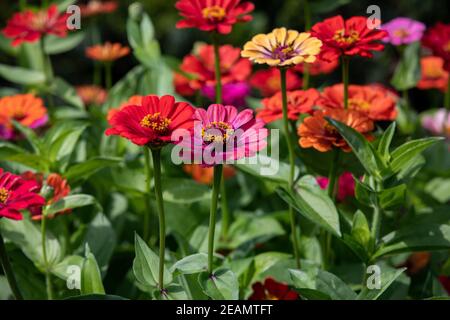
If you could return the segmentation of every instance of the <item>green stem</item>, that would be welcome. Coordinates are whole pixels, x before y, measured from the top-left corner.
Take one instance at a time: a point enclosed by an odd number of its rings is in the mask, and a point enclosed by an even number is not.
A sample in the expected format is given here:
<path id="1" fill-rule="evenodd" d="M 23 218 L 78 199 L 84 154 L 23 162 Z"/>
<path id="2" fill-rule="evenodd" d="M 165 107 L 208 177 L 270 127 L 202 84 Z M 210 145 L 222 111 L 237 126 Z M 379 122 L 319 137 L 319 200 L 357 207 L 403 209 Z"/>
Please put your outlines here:
<path id="1" fill-rule="evenodd" d="M 346 57 L 342 57 L 342 76 L 344 87 L 344 108 L 347 109 L 348 107 L 348 96 L 349 76 L 349 59 Z"/>
<path id="2" fill-rule="evenodd" d="M 150 157 L 149 148 L 144 148 L 144 155 L 146 179 L 146 193 L 147 197 L 144 197 L 144 200 L 146 209 L 144 213 L 143 239 L 149 243 L 150 243 L 150 218 L 151 212 L 150 204 L 149 200 L 151 196 L 151 185 L 152 173 L 150 163 Z"/>
<path id="3" fill-rule="evenodd" d="M 94 85 L 101 86 L 102 79 L 101 74 L 101 64 L 97 62 L 95 62 L 94 65 L 93 82 Z"/>
<path id="4" fill-rule="evenodd" d="M 20 11 L 24 11 L 26 8 L 27 4 L 27 0 L 20 0 L 19 3 L 19 5 Z"/>
<path id="5" fill-rule="evenodd" d="M 162 195 L 161 172 L 161 158 L 160 149 L 151 149 L 152 153 L 153 162 L 154 170 L 154 185 L 156 201 L 158 210 L 159 220 L 159 235 L 160 239 L 159 244 L 159 288 L 163 293 L 164 289 L 164 271 L 165 249 L 165 217 L 163 199 Z"/>
<path id="6" fill-rule="evenodd" d="M 308 0 L 303 0 L 304 17 L 305 29 L 307 32 L 311 27 L 311 13 L 309 4 Z"/>
<path id="7" fill-rule="evenodd" d="M 226 184 L 224 175 L 222 173 L 221 184 L 221 202 L 222 224 L 222 239 L 227 239 L 229 227 L 232 219 L 232 215 L 229 209 L 227 198 Z"/>
<path id="8" fill-rule="evenodd" d="M 409 108 L 409 99 L 408 90 L 406 89 L 402 91 L 402 97 L 404 102 L 404 106 L 407 108 Z"/>
<path id="9" fill-rule="evenodd" d="M 307 90 L 309 87 L 310 78 L 309 65 L 308 63 L 304 63 L 303 66 L 303 83 L 302 88 L 303 90 Z"/>
<path id="10" fill-rule="evenodd" d="M 448 82 L 447 89 L 445 93 L 444 102 L 444 107 L 448 110 L 450 110 L 450 79 Z"/>
<path id="11" fill-rule="evenodd" d="M 378 198 L 375 198 L 375 202 L 373 206 L 373 214 L 371 228 L 371 234 L 376 244 L 378 240 L 379 236 L 380 229 L 382 216 L 382 212 L 378 202 Z M 375 182 L 375 190 L 379 192 L 379 187 L 378 182 Z"/>
<path id="12" fill-rule="evenodd" d="M 212 194 L 211 200 L 210 215 L 209 227 L 208 240 L 208 271 L 211 276 L 213 273 L 213 268 L 214 248 L 215 232 L 216 220 L 218 197 L 220 192 L 220 188 L 222 177 L 223 165 L 219 164 L 214 167 L 214 176 Z"/>
<path id="13" fill-rule="evenodd" d="M 45 78 L 45 85 L 47 90 L 49 90 L 49 88 L 52 82 L 54 76 L 53 74 L 53 70 L 50 58 L 48 54 L 46 53 L 45 48 L 45 37 L 44 37 L 39 41 L 43 62 L 43 66 Z M 53 98 L 51 93 L 47 93 L 48 101 L 50 107 L 54 107 L 54 103 Z"/>
<path id="14" fill-rule="evenodd" d="M 23 300 L 23 297 L 21 293 L 18 285 L 11 265 L 9 260 L 4 242 L 4 241 L 2 236 L 0 232 L 0 263 L 2 266 L 6 277 L 12 292 L 16 300 Z"/>
<path id="15" fill-rule="evenodd" d="M 42 250 L 44 263 L 45 273 L 46 287 L 47 295 L 49 300 L 53 300 L 53 289 L 52 285 L 51 274 L 49 269 L 49 265 L 48 261 L 46 243 L 46 220 L 45 211 L 42 215 L 41 226 L 41 232 Z"/>
<path id="16" fill-rule="evenodd" d="M 219 44 L 218 37 L 217 33 L 213 33 L 212 38 L 213 45 L 214 49 L 214 62 L 215 70 L 216 92 L 216 103 L 221 105 L 222 101 L 222 91 L 221 76 L 220 61 Z"/>
<path id="17" fill-rule="evenodd" d="M 330 170 L 328 178 L 329 182 L 327 190 L 327 192 L 330 198 L 334 201 L 336 197 L 336 195 L 338 191 L 338 187 L 337 180 L 338 182 L 338 177 L 337 173 L 339 165 L 340 152 L 338 149 L 333 151 L 334 153 L 333 161 L 332 161 Z"/>
<path id="18" fill-rule="evenodd" d="M 287 70 L 284 68 L 280 68 L 281 89 L 282 95 L 283 126 L 284 130 L 284 134 L 288 148 L 290 167 L 289 179 L 288 182 L 289 188 L 292 192 L 294 191 L 295 159 L 294 147 L 293 145 L 289 128 L 288 111 L 287 93 L 286 78 L 286 74 Z M 296 263 L 298 269 L 300 268 L 300 264 L 299 247 L 297 233 L 295 214 L 293 207 L 289 205 L 289 212 L 291 228 L 291 234 L 293 245 L 294 255 Z"/>
<path id="19" fill-rule="evenodd" d="M 111 89 L 112 85 L 112 63 L 110 62 L 106 63 L 105 64 L 105 75 L 106 89 L 109 91 Z"/>

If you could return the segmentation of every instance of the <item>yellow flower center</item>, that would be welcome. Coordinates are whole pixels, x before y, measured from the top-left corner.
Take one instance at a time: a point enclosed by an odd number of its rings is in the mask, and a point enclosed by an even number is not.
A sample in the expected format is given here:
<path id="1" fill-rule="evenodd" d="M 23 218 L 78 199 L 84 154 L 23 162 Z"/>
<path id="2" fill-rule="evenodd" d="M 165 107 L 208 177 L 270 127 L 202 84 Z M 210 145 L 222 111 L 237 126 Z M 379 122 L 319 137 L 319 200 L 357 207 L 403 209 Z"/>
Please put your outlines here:
<path id="1" fill-rule="evenodd" d="M 42 31 L 44 30 L 47 23 L 48 18 L 47 13 L 46 11 L 40 11 L 35 14 L 31 22 L 32 27 L 36 30 Z"/>
<path id="2" fill-rule="evenodd" d="M 0 187 L 0 203 L 1 203 L 5 204 L 10 194 L 10 193 L 7 189 L 2 187 L 1 189 Z"/>
<path id="3" fill-rule="evenodd" d="M 222 143 L 226 141 L 229 137 L 233 135 L 234 131 L 234 130 L 230 124 L 220 121 L 216 122 L 214 121 L 204 128 L 202 128 L 202 135 L 203 141 L 211 143 L 212 142 L 218 142 Z"/>
<path id="4" fill-rule="evenodd" d="M 218 21 L 222 21 L 226 14 L 226 12 L 224 8 L 217 5 L 215 5 L 213 6 L 207 7 L 202 10 L 202 15 L 204 19 L 208 19 Z"/>
<path id="5" fill-rule="evenodd" d="M 370 103 L 364 100 L 360 99 L 349 99 L 349 107 L 350 109 L 359 110 L 369 110 L 370 108 Z"/>
<path id="6" fill-rule="evenodd" d="M 404 29 L 405 28 L 402 28 L 398 29 L 393 32 L 394 36 L 401 38 L 405 38 L 410 35 L 409 34 L 408 30 Z"/>
<path id="7" fill-rule="evenodd" d="M 431 66 L 425 70 L 424 71 L 424 75 L 426 78 L 437 79 L 438 79 L 444 76 L 444 70 L 439 67 L 434 65 L 432 66 Z"/>
<path id="8" fill-rule="evenodd" d="M 353 30 L 348 33 L 343 29 L 336 31 L 332 39 L 341 44 L 345 44 L 349 45 L 352 44 L 360 39 L 359 37 L 359 33 L 358 32 Z"/>
<path id="9" fill-rule="evenodd" d="M 140 122 L 141 127 L 149 128 L 161 134 L 166 132 L 171 122 L 171 119 L 165 118 L 160 116 L 160 113 L 156 113 L 152 114 L 149 114 L 144 117 Z"/>
<path id="10" fill-rule="evenodd" d="M 290 46 L 289 46 L 283 45 L 285 46 L 280 46 L 276 47 L 273 51 L 273 57 L 274 59 L 278 59 L 283 62 L 284 61 L 293 57 L 295 53 L 295 50 Z"/>
<path id="11" fill-rule="evenodd" d="M 337 135 L 338 133 L 337 129 L 334 126 L 327 122 L 324 127 L 325 130 L 327 134 L 332 135 Z"/>

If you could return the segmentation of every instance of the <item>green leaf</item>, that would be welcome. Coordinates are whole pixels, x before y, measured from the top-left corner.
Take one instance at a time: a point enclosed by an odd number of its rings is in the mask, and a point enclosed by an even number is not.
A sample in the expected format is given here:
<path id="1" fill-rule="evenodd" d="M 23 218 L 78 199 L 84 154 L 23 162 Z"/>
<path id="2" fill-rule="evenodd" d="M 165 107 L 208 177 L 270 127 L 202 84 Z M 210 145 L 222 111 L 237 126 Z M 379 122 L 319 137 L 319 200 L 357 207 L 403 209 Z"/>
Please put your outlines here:
<path id="1" fill-rule="evenodd" d="M 378 198 L 379 196 L 379 202 L 380 206 L 384 209 L 390 209 L 398 207 L 404 204 L 405 202 L 406 190 L 406 186 L 405 184 L 401 184 L 391 188 L 385 189 L 380 192 L 379 193 Z"/>
<path id="2" fill-rule="evenodd" d="M 372 239 L 370 229 L 366 217 L 362 211 L 358 210 L 355 214 L 353 218 L 352 228 L 351 233 L 353 239 L 363 246 L 366 250 L 370 252 L 372 248 L 371 249 L 372 243 L 371 245 Z"/>
<path id="3" fill-rule="evenodd" d="M 106 167 L 114 166 L 119 164 L 122 160 L 121 158 L 105 157 L 95 157 L 81 163 L 72 166 L 65 172 L 64 176 L 69 180 L 73 182 L 89 178 L 93 174 L 98 171 Z"/>
<path id="4" fill-rule="evenodd" d="M 71 50 L 75 48 L 83 41 L 85 36 L 83 32 L 77 32 L 75 33 L 70 33 L 67 37 L 63 38 L 51 35 L 46 36 L 44 42 L 44 48 L 46 53 L 50 55 L 58 54 L 66 52 Z"/>
<path id="5" fill-rule="evenodd" d="M 370 290 L 366 287 L 361 291 L 357 298 L 359 300 L 377 300 L 391 285 L 407 268 L 401 268 L 399 269 L 392 269 L 384 270 L 382 269 L 380 274 L 381 282 L 380 289 L 370 289 Z"/>
<path id="6" fill-rule="evenodd" d="M 239 285 L 238 280 L 236 276 L 231 270 L 224 268 L 219 268 L 213 272 L 213 275 L 211 276 L 206 272 L 199 274 L 199 282 L 205 294 L 214 300 L 238 300 L 239 296 Z"/>
<path id="7" fill-rule="evenodd" d="M 87 124 L 74 123 L 66 123 L 66 128 L 59 131 L 58 134 L 51 138 L 51 142 L 49 144 L 48 157 L 51 162 L 60 161 L 68 162 L 73 151 L 81 135 L 87 127 Z"/>
<path id="8" fill-rule="evenodd" d="M 172 178 L 168 178 L 163 180 L 163 197 L 165 201 L 176 203 L 184 204 L 188 204 L 204 200 L 210 199 L 211 189 L 207 186 L 202 184 L 196 183 L 193 179 Z"/>
<path id="9" fill-rule="evenodd" d="M 67 300 L 127 300 L 129 299 L 120 296 L 114 295 L 91 294 L 90 294 L 86 295 L 82 295 L 74 296 L 64 299 Z"/>
<path id="10" fill-rule="evenodd" d="M 409 164 L 411 160 L 417 156 L 425 150 L 439 141 L 443 140 L 443 138 L 437 137 L 430 137 L 409 141 L 400 146 L 394 150 L 391 154 L 391 158 L 390 167 L 394 173 L 398 172 Z"/>
<path id="11" fill-rule="evenodd" d="M 319 187 L 314 177 L 310 176 L 304 176 L 299 181 L 296 187 L 297 192 L 294 194 L 285 188 L 278 188 L 277 192 L 285 202 L 292 206 L 301 214 L 313 222 L 326 229 L 335 235 L 339 237 L 341 236 L 339 220 L 339 216 L 333 201 L 328 196 L 325 191 Z"/>
<path id="12" fill-rule="evenodd" d="M 31 128 L 24 126 L 20 123 L 14 120 L 13 119 L 13 124 L 15 129 L 16 129 L 26 138 L 28 142 L 31 146 L 36 154 L 38 155 L 41 153 L 42 149 L 42 145 L 39 139 L 36 134 Z"/>
<path id="13" fill-rule="evenodd" d="M 61 199 L 56 202 L 51 204 L 44 209 L 45 215 L 53 215 L 59 212 L 64 211 L 68 209 L 73 209 L 90 205 L 99 205 L 97 201 L 93 196 L 85 194 L 72 194 L 74 195 L 69 195 Z"/>
<path id="14" fill-rule="evenodd" d="M 450 178 L 445 178 L 437 177 L 429 181 L 425 187 L 425 191 L 429 194 L 435 199 L 441 203 L 448 203 L 450 200 Z"/>
<path id="15" fill-rule="evenodd" d="M 21 153 L 19 154 L 15 154 L 7 157 L 5 160 L 18 163 L 28 167 L 36 170 L 36 171 L 45 173 L 49 172 L 49 170 L 50 164 L 48 160 L 41 156 L 29 153 Z"/>
<path id="16" fill-rule="evenodd" d="M 23 85 L 35 85 L 44 83 L 45 79 L 45 76 L 43 72 L 24 68 L 20 67 L 16 67 L 10 66 L 4 64 L 0 64 L 0 76 L 9 81 L 15 83 Z"/>
<path id="17" fill-rule="evenodd" d="M 381 173 L 384 168 L 381 160 L 379 156 L 376 151 L 372 148 L 370 144 L 364 136 L 352 128 L 340 122 L 330 118 L 327 118 L 327 121 L 335 127 L 339 132 L 348 144 L 352 149 L 352 151 L 358 159 L 368 174 L 380 180 L 381 178 Z"/>
<path id="18" fill-rule="evenodd" d="M 396 68 L 393 76 L 391 80 L 391 84 L 399 91 L 410 89 L 415 87 L 421 76 L 420 61 L 420 42 L 414 42 L 414 43 L 407 45 L 403 52 L 402 57 Z"/>
<path id="19" fill-rule="evenodd" d="M 316 289 L 330 296 L 332 300 L 354 300 L 357 296 L 355 292 L 346 284 L 339 278 L 333 274 L 319 269 L 316 281 Z"/>
<path id="20" fill-rule="evenodd" d="M 66 256 L 62 261 L 52 267 L 51 270 L 52 274 L 63 280 L 67 280 L 68 277 L 72 275 L 72 276 L 76 276 L 77 275 L 71 272 L 77 272 L 76 270 L 72 270 L 70 266 L 74 266 L 80 268 L 77 270 L 81 270 L 83 265 L 84 259 L 83 257 L 76 255 L 69 255 L 71 256 Z"/>
<path id="21" fill-rule="evenodd" d="M 133 271 L 136 278 L 138 282 L 147 287 L 158 287 L 159 275 L 159 258 L 147 245 L 136 233 L 135 236 L 135 246 L 136 256 L 133 263 Z M 164 267 L 164 277 L 163 281 L 165 286 L 172 282 L 172 273 Z"/>
<path id="22" fill-rule="evenodd" d="M 49 89 L 50 93 L 52 94 L 73 106 L 74 106 L 80 109 L 84 109 L 84 105 L 81 99 L 78 95 L 74 87 L 67 82 L 63 79 L 57 77 L 52 80 L 52 83 Z"/>
<path id="23" fill-rule="evenodd" d="M 11 143 L 4 141 L 0 141 L 0 159 L 6 159 L 11 156 L 15 156 L 14 155 L 27 153 L 28 152 L 24 149 L 12 143 Z"/>
<path id="24" fill-rule="evenodd" d="M 186 292 L 182 286 L 178 284 L 169 284 L 163 293 L 159 290 L 156 290 L 154 294 L 155 295 L 157 299 L 166 300 L 188 300 L 188 296 L 187 296 Z"/>
<path id="25" fill-rule="evenodd" d="M 171 267 L 171 272 L 179 271 L 182 274 L 191 274 L 203 272 L 207 270 L 208 258 L 207 254 L 203 253 L 196 253 L 198 254 L 189 255 L 178 261 Z"/>
<path id="26" fill-rule="evenodd" d="M 89 251 L 89 246 L 86 246 L 86 256 L 83 263 L 81 274 L 81 294 L 85 295 L 92 294 L 106 294 L 104 289 L 100 272 L 97 262 L 94 255 Z"/>
<path id="27" fill-rule="evenodd" d="M 279 183 L 283 183 L 287 184 L 289 179 L 290 171 L 290 165 L 286 163 L 277 160 L 277 159 L 266 156 L 260 155 L 253 156 L 255 157 L 245 159 L 245 163 L 238 163 L 234 166 L 247 173 L 260 178 L 267 180 L 273 181 Z M 295 171 L 295 176 L 297 176 L 299 172 L 298 168 L 296 166 Z"/>
<path id="28" fill-rule="evenodd" d="M 355 182 L 355 196 L 358 201 L 363 204 L 368 205 L 374 205 L 376 201 L 377 194 L 376 191 L 371 188 L 368 184 L 353 176 L 353 178 Z M 365 176 L 363 180 L 367 180 L 367 176 Z"/>
<path id="29" fill-rule="evenodd" d="M 316 284 L 317 270 L 307 272 L 300 270 L 289 269 L 290 276 L 292 280 L 294 285 L 297 289 L 302 297 L 307 299 L 314 300 L 331 300 L 331 297 L 327 294 L 316 289 Z"/>
<path id="30" fill-rule="evenodd" d="M 391 160 L 390 159 L 390 147 L 393 137 L 395 133 L 396 126 L 396 122 L 392 122 L 388 128 L 385 131 L 381 137 L 378 146 L 378 151 L 381 156 L 382 157 L 387 161 Z"/>

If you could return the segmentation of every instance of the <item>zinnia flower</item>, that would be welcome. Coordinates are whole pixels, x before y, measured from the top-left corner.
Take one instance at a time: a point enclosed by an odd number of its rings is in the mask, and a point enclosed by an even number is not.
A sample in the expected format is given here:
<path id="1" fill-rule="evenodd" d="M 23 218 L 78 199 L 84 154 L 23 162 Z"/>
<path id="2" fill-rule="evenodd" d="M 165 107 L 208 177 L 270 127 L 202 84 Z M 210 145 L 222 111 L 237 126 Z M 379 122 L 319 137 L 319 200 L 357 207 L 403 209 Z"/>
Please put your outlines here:
<path id="1" fill-rule="evenodd" d="M 391 120 L 395 120 L 397 115 L 395 95 L 380 85 L 350 85 L 348 89 L 348 108 L 350 109 L 359 111 L 367 115 L 372 121 Z M 344 101 L 343 84 L 337 84 L 324 89 L 318 102 L 319 106 L 327 108 L 344 108 Z"/>
<path id="2" fill-rule="evenodd" d="M 420 41 L 426 28 L 425 24 L 421 22 L 405 17 L 398 17 L 381 26 L 381 29 L 387 31 L 388 35 L 383 39 L 384 42 L 389 43 L 395 46 L 405 45 L 409 44 L 413 42 Z"/>
<path id="3" fill-rule="evenodd" d="M 337 59 L 329 61 L 325 61 L 319 56 L 314 63 L 308 64 L 308 72 L 313 76 L 324 74 L 328 74 L 334 71 L 339 65 L 339 60 Z M 300 64 L 296 66 L 295 65 L 294 71 L 298 71 L 299 72 L 304 73 L 304 64 Z"/>
<path id="4" fill-rule="evenodd" d="M 266 138 L 268 134 L 268 130 L 264 127 L 264 122 L 260 119 L 254 119 L 252 109 L 246 109 L 240 112 L 233 106 L 226 106 L 219 104 L 211 104 L 207 110 L 196 108 L 194 116 L 194 132 L 193 136 L 183 138 L 179 145 L 183 147 L 183 152 L 179 155 L 185 160 L 192 161 L 197 164 L 201 163 L 205 166 L 212 166 L 218 164 L 223 164 L 235 161 L 245 157 L 252 157 L 260 150 L 266 147 L 267 143 Z M 186 160 L 186 155 L 191 158 Z"/>
<path id="5" fill-rule="evenodd" d="M 345 172 L 339 177 L 338 182 L 338 192 L 337 197 L 338 201 L 342 202 L 348 197 L 354 197 L 355 193 L 355 182 L 351 173 L 352 172 Z M 329 180 L 327 177 L 318 177 L 316 178 L 318 185 L 319 183 L 320 188 L 325 190 L 328 188 Z"/>
<path id="6" fill-rule="evenodd" d="M 287 91 L 288 105 L 288 118 L 291 120 L 298 120 L 300 114 L 307 113 L 312 113 L 320 94 L 316 89 L 310 88 L 312 89 L 305 90 Z M 257 118 L 261 118 L 264 122 L 269 123 L 283 118 L 282 106 L 282 93 L 278 92 L 273 96 L 262 100 L 263 107 L 256 110 L 257 114 Z"/>
<path id="7" fill-rule="evenodd" d="M 35 12 L 28 10 L 14 14 L 11 19 L 7 22 L 7 26 L 2 31 L 6 38 L 13 39 L 12 45 L 15 46 L 19 45 L 23 42 L 35 42 L 45 35 L 51 34 L 60 37 L 65 37 L 67 34 L 67 30 L 66 21 L 68 17 L 68 14 L 60 14 L 56 5 L 53 4 L 48 7 L 48 9 Z"/>
<path id="8" fill-rule="evenodd" d="M 438 277 L 438 279 L 441 284 L 450 296 L 450 277 L 448 276 L 442 275 Z"/>
<path id="9" fill-rule="evenodd" d="M 77 86 L 76 89 L 77 94 L 78 94 L 85 105 L 94 105 L 99 106 L 106 102 L 107 96 L 107 91 L 101 87 L 93 85 L 83 85 L 81 86 Z"/>
<path id="10" fill-rule="evenodd" d="M 96 45 L 86 48 L 86 56 L 91 59 L 102 62 L 111 62 L 123 57 L 129 54 L 130 50 L 128 46 L 123 46 L 119 43 L 113 43 L 107 42 L 102 45 Z"/>
<path id="11" fill-rule="evenodd" d="M 101 14 L 111 13 L 117 10 L 118 6 L 118 2 L 116 1 L 108 1 L 94 0 L 90 0 L 85 4 L 79 4 L 80 12 L 82 17 L 88 17 Z"/>
<path id="12" fill-rule="evenodd" d="M 254 73 L 250 79 L 250 85 L 254 88 L 260 91 L 264 97 L 268 97 L 273 95 L 281 90 L 281 84 L 280 73 L 277 68 L 271 68 L 263 70 L 259 70 Z M 299 88 L 302 84 L 302 80 L 296 73 L 289 69 L 288 69 L 286 73 L 286 86 L 288 91 L 294 90 Z"/>
<path id="13" fill-rule="evenodd" d="M 323 41 L 323 47 L 321 52 L 321 56 L 324 60 L 331 61 L 335 60 L 341 56 L 351 56 L 358 55 L 364 57 L 372 57 L 372 51 L 380 51 L 384 49 L 384 45 L 377 42 L 388 35 L 387 31 L 375 29 L 369 29 L 367 26 L 367 17 L 360 16 L 356 16 L 344 21 L 343 17 L 339 15 L 334 17 L 326 19 L 322 22 L 316 23 L 312 28 L 312 35 Z"/>
<path id="14" fill-rule="evenodd" d="M 227 83 L 222 86 L 222 100 L 224 104 L 237 106 L 238 108 L 246 105 L 246 101 L 245 99 L 250 93 L 250 86 L 245 82 L 237 82 L 235 83 Z M 216 92 L 214 86 L 204 86 L 201 90 L 202 94 L 212 101 L 214 101 Z"/>
<path id="15" fill-rule="evenodd" d="M 193 96 L 196 92 L 190 85 L 189 81 L 191 81 L 187 77 L 180 73 L 175 72 L 173 76 L 173 84 L 177 93 L 185 97 L 189 97 Z"/>
<path id="16" fill-rule="evenodd" d="M 192 164 L 185 164 L 182 169 L 191 176 L 197 182 L 201 184 L 212 185 L 214 176 L 214 171 L 212 167 L 205 167 L 200 165 Z M 223 177 L 226 179 L 233 177 L 236 173 L 236 170 L 232 166 L 226 165 L 223 168 Z"/>
<path id="17" fill-rule="evenodd" d="M 37 183 L 39 192 L 44 195 L 47 199 L 45 204 L 48 205 L 55 203 L 63 198 L 69 194 L 71 189 L 66 180 L 57 173 L 52 173 L 48 175 L 44 183 L 44 178 L 43 174 L 27 171 L 20 176 L 27 181 L 33 181 Z M 38 207 L 30 210 L 32 214 L 32 220 L 42 220 L 42 207 Z M 46 218 L 53 218 L 59 214 L 69 213 L 72 211 L 68 209 L 52 215 L 47 215 Z"/>
<path id="18" fill-rule="evenodd" d="M 252 16 L 248 14 L 253 11 L 254 5 L 250 2 L 242 2 L 239 0 L 179 0 L 175 5 L 183 19 L 176 24 L 176 28 L 197 28 L 203 31 L 215 31 L 221 34 L 227 34 L 231 32 L 234 24 L 240 22 L 247 22 L 252 20 Z"/>
<path id="19" fill-rule="evenodd" d="M 39 190 L 38 184 L 34 181 L 29 181 L 25 180 L 19 176 L 12 174 L 8 172 L 4 172 L 2 168 L 0 168 L 0 217 L 4 217 L 15 220 L 22 220 L 23 217 L 21 211 L 27 209 L 31 210 L 43 206 L 45 203 L 45 199 L 37 193 Z"/>
<path id="20" fill-rule="evenodd" d="M 24 126 L 34 129 L 41 127 L 46 124 L 48 120 L 47 109 L 44 107 L 43 100 L 31 94 L 20 94 L 12 96 L 7 96 L 0 99 L 0 138 L 7 140 L 15 139 L 15 133 L 12 121 L 14 120 Z"/>
<path id="21" fill-rule="evenodd" d="M 267 64 L 270 66 L 287 66 L 296 65 L 304 62 L 308 63 L 312 63 L 316 60 L 316 56 L 319 54 L 322 43 L 319 39 L 312 37 L 310 33 L 300 33 L 294 30 L 288 30 L 285 28 L 277 28 L 268 34 L 259 34 L 253 37 L 252 40 L 246 43 L 242 52 L 242 57 L 248 58 L 252 61 L 259 64 Z"/>
<path id="22" fill-rule="evenodd" d="M 107 116 L 107 120 L 110 121 L 111 118 L 118 112 L 126 107 L 130 105 L 136 105 L 140 106 L 142 105 L 142 101 L 144 97 L 145 96 L 137 95 L 133 95 L 135 96 L 131 96 L 126 102 L 122 103 L 119 107 L 110 109 L 108 112 Z"/>
<path id="23" fill-rule="evenodd" d="M 118 135 L 128 139 L 138 145 L 148 145 L 153 148 L 163 146 L 172 141 L 171 136 L 174 131 L 178 129 L 190 130 L 193 126 L 193 118 L 194 108 L 187 103 L 183 102 L 176 102 L 173 96 L 167 95 L 160 97 L 154 95 L 150 95 L 142 98 L 142 105 L 129 105 L 120 110 L 109 119 L 110 128 L 105 131 L 106 135 Z"/>
<path id="24" fill-rule="evenodd" d="M 430 115 L 425 115 L 422 119 L 422 125 L 425 129 L 429 131 L 435 135 L 440 135 L 444 134 L 446 136 L 450 138 L 450 112 L 443 108 L 438 110 Z"/>
<path id="25" fill-rule="evenodd" d="M 204 44 L 197 47 L 197 54 L 192 54 L 185 56 L 180 66 L 181 70 L 186 73 L 192 75 L 193 78 L 189 82 L 190 87 L 194 90 L 199 90 L 206 86 L 214 86 L 216 82 L 215 79 L 214 56 L 214 46 Z M 251 73 L 251 65 L 248 60 L 240 58 L 240 49 L 228 45 L 224 45 L 219 48 L 221 79 L 223 85 L 230 83 L 241 82 L 246 80 Z"/>
<path id="26" fill-rule="evenodd" d="M 257 282 L 252 285 L 253 292 L 249 299 L 250 300 L 296 300 L 300 297 L 296 291 L 290 289 L 288 285 L 283 283 L 278 282 L 271 278 L 265 278 L 264 284 L 260 282 Z"/>
<path id="27" fill-rule="evenodd" d="M 409 256 L 406 262 L 399 266 L 400 267 L 406 267 L 408 275 L 412 276 L 420 272 L 421 271 L 429 264 L 431 256 L 430 252 L 415 252 Z"/>
<path id="28" fill-rule="evenodd" d="M 444 61 L 442 58 L 435 56 L 429 56 L 421 58 L 421 78 L 417 84 L 417 88 L 422 89 L 438 89 L 444 92 L 447 90 L 448 86 L 449 76 L 449 72 L 445 71 L 443 67 L 444 65 Z"/>
<path id="29" fill-rule="evenodd" d="M 450 73 L 450 24 L 445 24 L 438 22 L 435 26 L 427 30 L 422 40 L 423 46 L 427 47 L 432 51 L 433 55 L 441 57 L 444 61 L 444 69 Z"/>
<path id="30" fill-rule="evenodd" d="M 298 128 L 299 143 L 302 148 L 308 148 L 312 147 L 321 152 L 326 152 L 332 150 L 333 147 L 340 148 L 346 152 L 350 152 L 351 148 L 339 133 L 336 128 L 329 123 L 324 117 L 328 117 L 343 123 L 364 135 L 367 139 L 371 140 L 372 138 L 370 133 L 374 128 L 374 124 L 367 116 L 360 112 L 352 110 L 340 109 L 328 109 L 316 111 L 313 116 L 305 118 L 304 120 Z"/>

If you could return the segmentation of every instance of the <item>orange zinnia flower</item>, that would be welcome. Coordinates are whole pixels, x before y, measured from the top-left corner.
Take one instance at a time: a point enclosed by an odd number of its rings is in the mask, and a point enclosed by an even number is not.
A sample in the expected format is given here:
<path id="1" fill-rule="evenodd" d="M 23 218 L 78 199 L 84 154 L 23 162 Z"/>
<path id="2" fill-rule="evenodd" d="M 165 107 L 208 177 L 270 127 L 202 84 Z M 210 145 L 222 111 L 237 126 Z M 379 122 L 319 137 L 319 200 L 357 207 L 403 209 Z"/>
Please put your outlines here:
<path id="1" fill-rule="evenodd" d="M 111 62 L 116 60 L 129 54 L 130 50 L 128 46 L 123 46 L 119 43 L 113 43 L 107 42 L 102 45 L 97 45 L 86 48 L 86 56 L 94 60 L 105 62 Z"/>
<path id="2" fill-rule="evenodd" d="M 421 79 L 417 84 L 417 88 L 422 89 L 438 89 L 444 92 L 447 90 L 448 84 L 449 74 L 444 68 L 444 61 L 441 57 L 433 56 L 430 56 L 421 58 Z"/>
<path id="3" fill-rule="evenodd" d="M 138 105 L 138 106 L 142 105 L 142 102 L 143 96 L 139 95 L 133 95 L 135 96 L 131 96 L 126 102 L 122 103 L 119 107 L 115 108 L 109 110 L 107 115 L 107 119 L 109 122 L 111 118 L 118 112 L 123 109 L 127 106 L 132 105 Z"/>
<path id="4" fill-rule="evenodd" d="M 322 74 L 328 74 L 334 71 L 339 65 L 339 61 L 340 60 L 336 59 L 330 61 L 326 61 L 324 60 L 319 56 L 314 63 L 308 64 L 308 73 L 314 76 Z M 294 67 L 294 70 L 299 72 L 304 73 L 304 68 L 305 64 L 299 64 Z"/>
<path id="5" fill-rule="evenodd" d="M 288 118 L 291 120 L 297 120 L 300 114 L 305 113 L 311 113 L 320 95 L 316 89 L 311 88 L 305 91 L 301 90 L 291 91 L 287 92 L 288 102 Z M 264 122 L 269 123 L 282 118 L 283 117 L 282 108 L 282 93 L 278 92 L 273 97 L 262 99 L 263 108 L 257 109 L 257 118 L 261 118 Z"/>
<path id="6" fill-rule="evenodd" d="M 298 130 L 298 135 L 300 136 L 299 143 L 302 148 L 308 148 L 312 147 L 321 152 L 326 152 L 332 150 L 333 147 L 340 148 L 346 152 L 350 152 L 351 148 L 339 133 L 336 128 L 329 123 L 324 117 L 328 117 L 341 122 L 361 133 L 369 140 L 373 139 L 370 133 L 374 128 L 374 124 L 367 116 L 360 112 L 354 110 L 338 109 L 327 109 L 316 111 L 313 116 L 307 117 L 299 127 Z"/>
<path id="7" fill-rule="evenodd" d="M 48 120 L 47 110 L 44 106 L 42 99 L 31 94 L 20 94 L 12 96 L 7 96 L 0 99 L 0 138 L 8 140 L 15 138 L 15 134 L 12 122 L 14 120 L 18 122 L 22 125 L 34 129 L 44 126 Z"/>
<path id="8" fill-rule="evenodd" d="M 91 0 L 86 3 L 85 5 L 81 4 L 79 5 L 80 9 L 80 12 L 83 17 L 87 17 L 106 13 L 111 13 L 117 10 L 118 6 L 118 2 L 116 1 L 105 1 L 95 0 Z"/>
<path id="9" fill-rule="evenodd" d="M 213 171 L 213 167 L 205 167 L 201 165 L 193 164 L 185 164 L 182 169 L 193 178 L 197 182 L 201 184 L 212 185 L 214 176 Z M 236 174 L 236 170 L 230 165 L 225 165 L 223 168 L 223 175 L 225 179 L 231 178 Z"/>
<path id="10" fill-rule="evenodd" d="M 77 93 L 80 97 L 85 105 L 101 105 L 106 101 L 107 97 L 107 91 L 102 88 L 98 86 L 92 85 L 83 85 L 81 86 L 77 86 L 76 89 Z"/>
<path id="11" fill-rule="evenodd" d="M 264 70 L 259 70 L 254 73 L 250 80 L 250 85 L 254 88 L 258 89 L 264 97 L 268 97 L 273 95 L 281 90 L 280 71 L 276 68 L 271 68 Z M 287 90 L 294 90 L 298 88 L 302 85 L 302 81 L 300 77 L 294 72 L 288 68 L 286 75 Z"/>
<path id="12" fill-rule="evenodd" d="M 368 116 L 372 121 L 387 120 L 393 120 L 397 117 L 396 102 L 396 96 L 387 89 L 379 85 L 349 85 L 348 108 L 350 109 L 360 111 Z M 318 102 L 319 106 L 327 108 L 344 108 L 343 84 L 337 84 L 324 89 Z"/>

